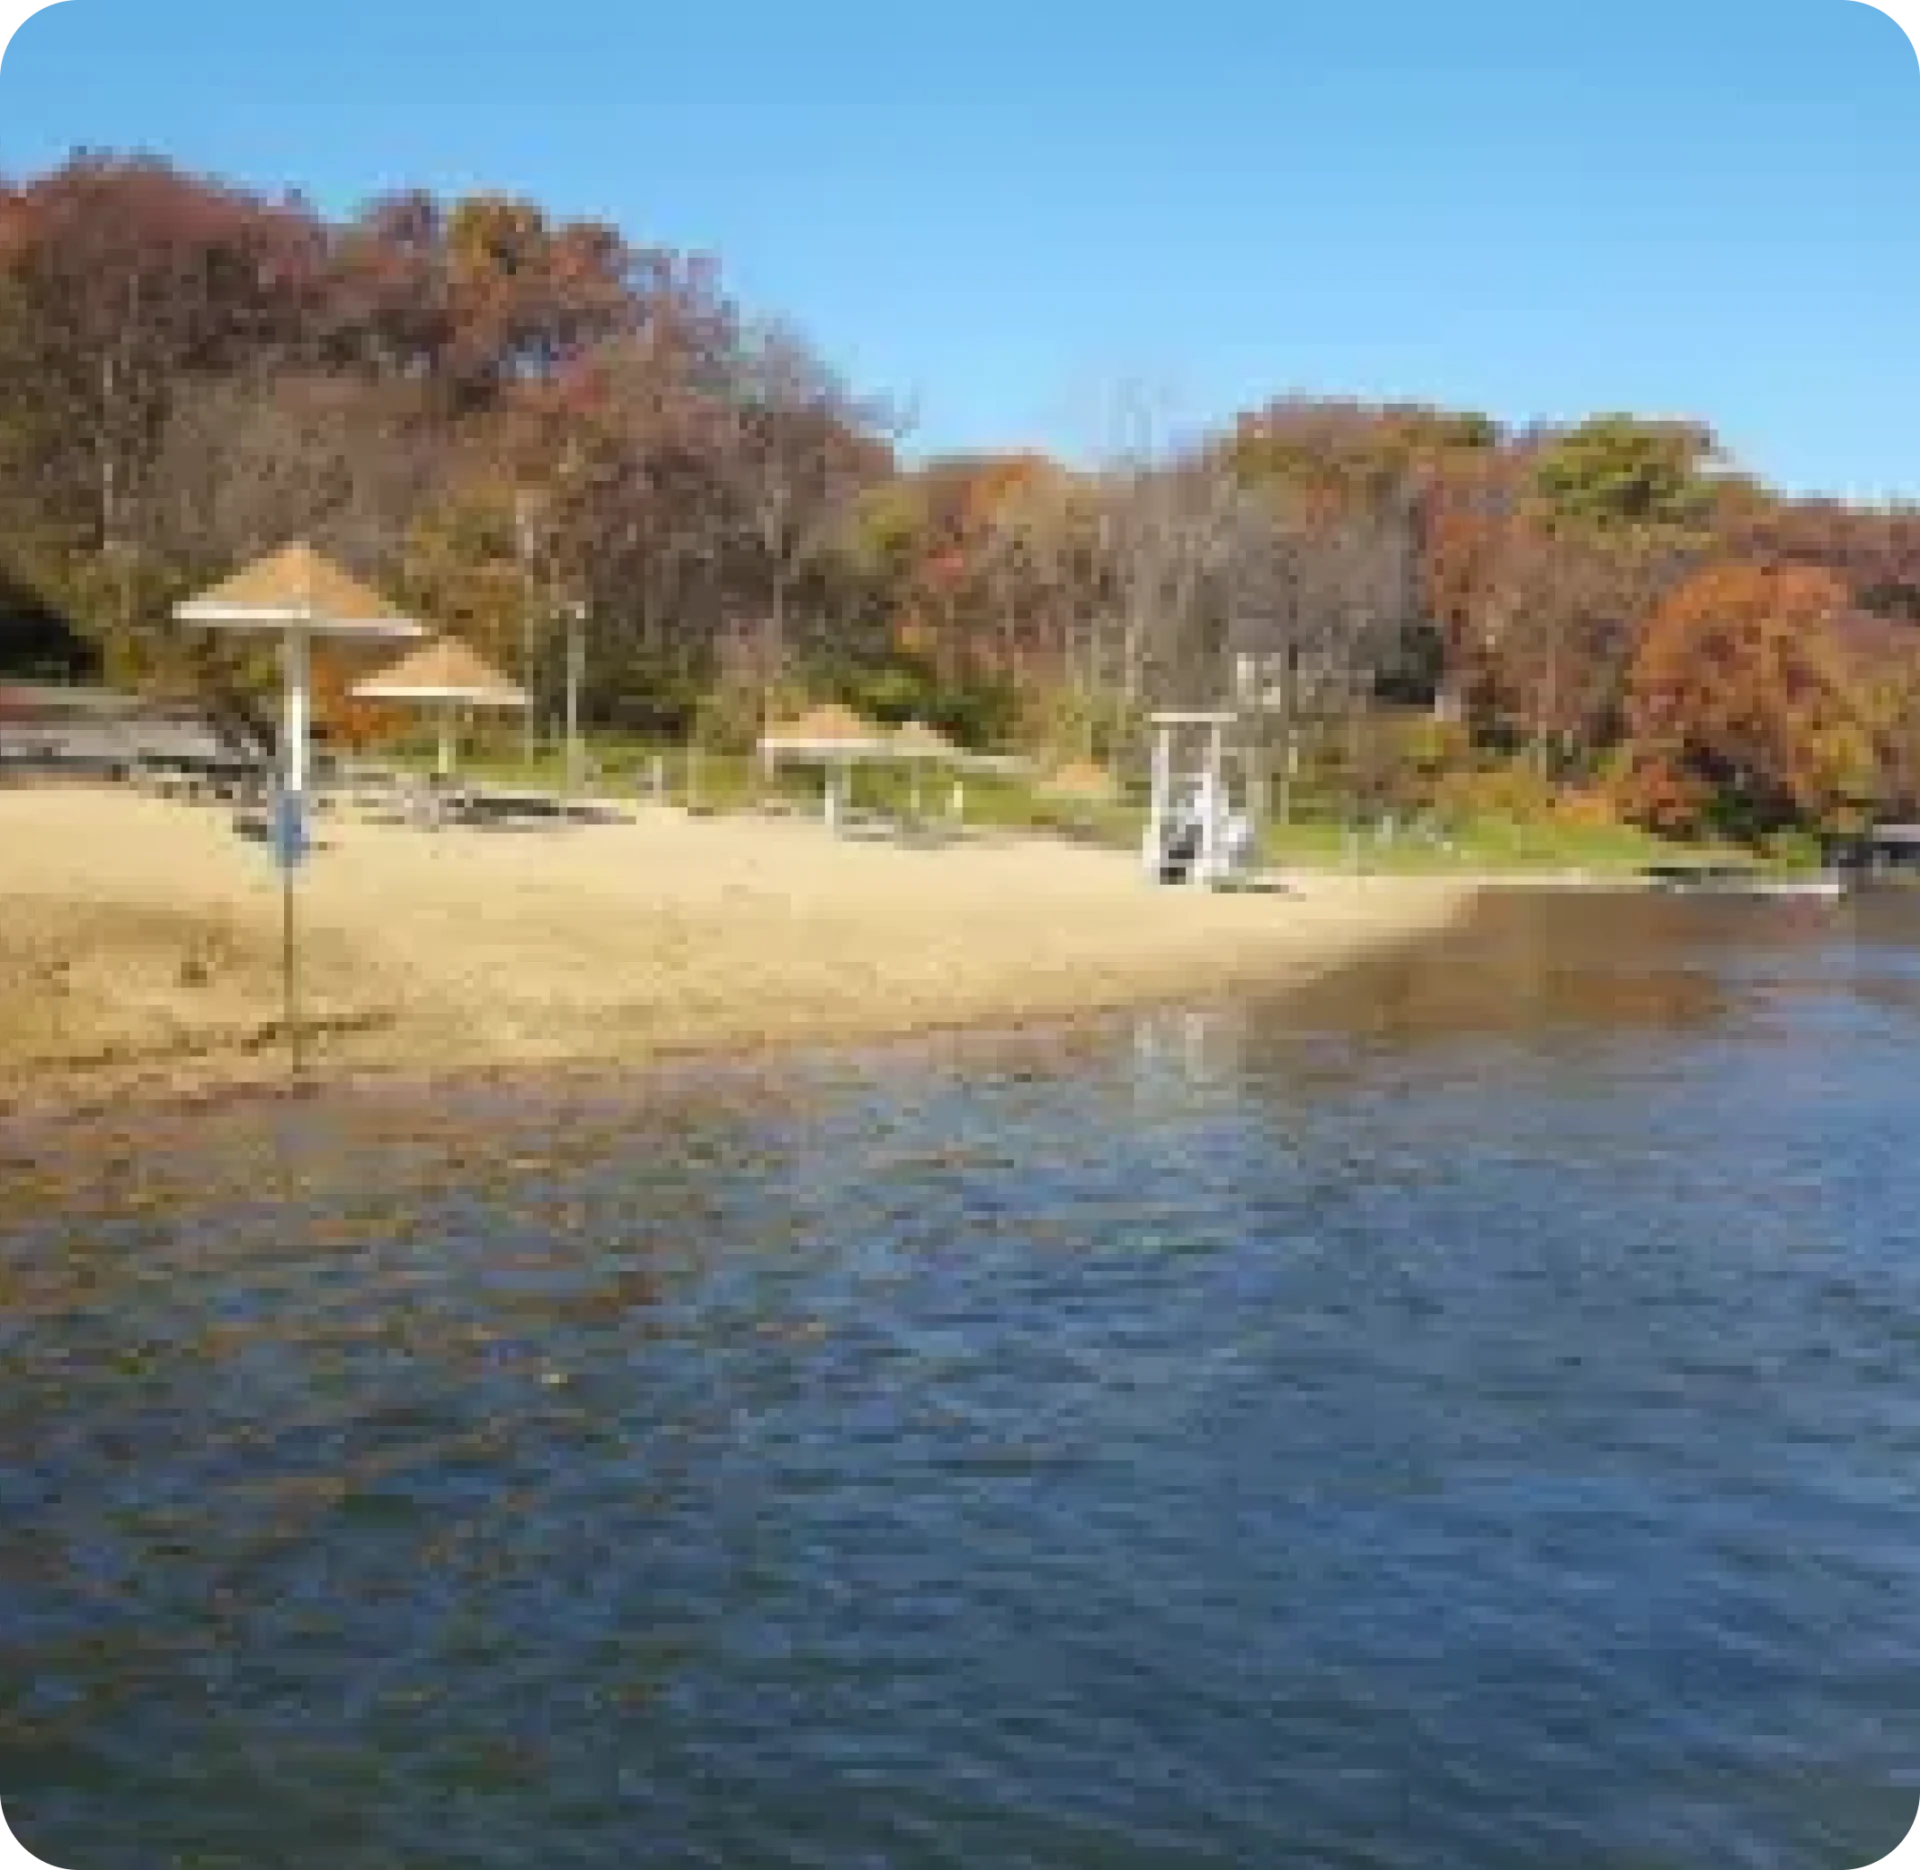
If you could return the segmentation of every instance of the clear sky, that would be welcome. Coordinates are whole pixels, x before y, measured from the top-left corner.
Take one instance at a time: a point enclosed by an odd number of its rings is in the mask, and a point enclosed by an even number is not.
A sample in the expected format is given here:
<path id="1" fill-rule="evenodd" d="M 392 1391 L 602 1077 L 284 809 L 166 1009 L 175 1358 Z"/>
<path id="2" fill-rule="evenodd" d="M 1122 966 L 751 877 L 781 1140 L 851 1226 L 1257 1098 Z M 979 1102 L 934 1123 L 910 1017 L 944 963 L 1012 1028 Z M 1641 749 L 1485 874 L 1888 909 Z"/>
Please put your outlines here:
<path id="1" fill-rule="evenodd" d="M 1121 391 L 1189 428 L 1287 391 L 1435 401 L 1523 421 L 1618 408 L 1707 419 L 1743 465 L 1792 490 L 1920 497 L 1920 378 L 1910 341 L 1920 284 L 1913 215 L 1920 172 L 1920 64 L 1897 24 L 1852 0 L 1380 0 L 976 1 L 958 9 L 855 0 L 679 0 L 465 0 L 69 0 L 23 25 L 0 69 L 0 169 L 19 177 L 59 163 L 75 145 L 150 152 L 257 187 L 299 187 L 329 213 L 400 185 L 523 192 L 559 212 L 612 218 L 632 236 L 713 252 L 748 308 L 789 318 L 862 387 L 908 399 L 920 448 L 1040 445 L 1084 458 L 1112 438 Z"/>

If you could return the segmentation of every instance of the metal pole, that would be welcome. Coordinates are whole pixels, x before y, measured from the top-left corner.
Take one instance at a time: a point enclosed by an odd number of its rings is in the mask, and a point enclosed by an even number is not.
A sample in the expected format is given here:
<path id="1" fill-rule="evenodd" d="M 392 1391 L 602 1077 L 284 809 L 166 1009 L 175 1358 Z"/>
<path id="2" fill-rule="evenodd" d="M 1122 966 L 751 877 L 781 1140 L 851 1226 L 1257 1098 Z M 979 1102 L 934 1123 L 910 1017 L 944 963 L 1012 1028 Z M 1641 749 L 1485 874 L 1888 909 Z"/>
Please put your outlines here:
<path id="1" fill-rule="evenodd" d="M 295 628 L 288 632 L 286 641 L 284 736 L 286 743 L 282 758 L 286 788 L 298 799 L 304 795 L 307 765 L 308 711 L 308 643 L 305 629 Z"/>
<path id="2" fill-rule="evenodd" d="M 566 720 L 566 752 L 565 789 L 569 796 L 577 792 L 580 786 L 582 766 L 579 732 L 579 698 L 584 666 L 584 604 L 577 603 L 570 607 L 567 653 L 567 672 L 565 706 Z"/>
<path id="3" fill-rule="evenodd" d="M 1216 721 L 1209 724 L 1205 772 L 1203 784 L 1204 808 L 1200 850 L 1196 867 L 1198 881 L 1209 883 L 1217 878 L 1220 868 L 1223 821 L 1226 810 L 1224 782 L 1224 734 L 1222 725 Z"/>
<path id="4" fill-rule="evenodd" d="M 283 1018 L 288 1044 L 291 1080 L 296 1089 L 301 1083 L 305 1072 L 297 993 L 297 959 L 294 866 L 288 862 L 282 869 L 282 911 Z"/>
<path id="5" fill-rule="evenodd" d="M 523 764 L 530 772 L 535 759 L 535 629 L 531 566 L 531 515 L 529 497 L 523 492 L 517 492 L 515 498 L 516 551 L 520 580 L 522 641 L 521 670 L 522 687 L 528 698 L 523 714 Z"/>
<path id="6" fill-rule="evenodd" d="M 1163 724 L 1154 724 L 1153 731 L 1149 817 L 1142 858 L 1149 874 L 1157 880 L 1160 875 L 1164 854 L 1166 825 L 1170 806 L 1171 780 L 1171 729 Z"/>
<path id="7" fill-rule="evenodd" d="M 1285 651 L 1282 674 L 1282 767 L 1277 817 L 1281 828 L 1291 827 L 1295 784 L 1299 766 L 1299 755 L 1297 726 L 1299 691 L 1299 656 L 1297 644 L 1289 640 Z"/>
<path id="8" fill-rule="evenodd" d="M 1361 840 L 1361 730 L 1360 726 L 1361 686 L 1359 671 L 1350 669 L 1348 679 L 1348 714 L 1346 744 L 1346 787 L 1351 863 L 1356 872 L 1362 867 Z"/>

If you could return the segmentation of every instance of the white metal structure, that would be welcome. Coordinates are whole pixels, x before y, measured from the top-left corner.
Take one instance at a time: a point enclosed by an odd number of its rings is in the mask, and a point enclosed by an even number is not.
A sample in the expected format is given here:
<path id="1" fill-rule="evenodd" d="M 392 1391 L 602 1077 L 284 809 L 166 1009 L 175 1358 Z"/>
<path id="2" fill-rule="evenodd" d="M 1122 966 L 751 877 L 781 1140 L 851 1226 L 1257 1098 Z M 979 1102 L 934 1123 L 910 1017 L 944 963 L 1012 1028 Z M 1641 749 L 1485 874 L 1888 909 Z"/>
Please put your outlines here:
<path id="1" fill-rule="evenodd" d="M 1154 881 L 1191 881 L 1209 886 L 1243 868 L 1251 852 L 1251 822 L 1244 803 L 1236 810 L 1227 777 L 1229 731 L 1241 717 L 1233 710 L 1166 711 L 1151 716 L 1153 735 L 1149 818 L 1142 849 L 1143 868 Z M 1192 757 L 1197 742 L 1198 767 L 1185 771 L 1176 771 L 1176 748 Z"/>
<path id="2" fill-rule="evenodd" d="M 173 615 L 181 622 L 217 628 L 276 631 L 282 640 L 284 726 L 282 760 L 284 789 L 298 796 L 306 790 L 310 709 L 309 646 L 315 636 L 370 640 L 418 638 L 424 629 L 303 543 L 290 546 L 247 567 L 199 597 L 176 606 Z"/>

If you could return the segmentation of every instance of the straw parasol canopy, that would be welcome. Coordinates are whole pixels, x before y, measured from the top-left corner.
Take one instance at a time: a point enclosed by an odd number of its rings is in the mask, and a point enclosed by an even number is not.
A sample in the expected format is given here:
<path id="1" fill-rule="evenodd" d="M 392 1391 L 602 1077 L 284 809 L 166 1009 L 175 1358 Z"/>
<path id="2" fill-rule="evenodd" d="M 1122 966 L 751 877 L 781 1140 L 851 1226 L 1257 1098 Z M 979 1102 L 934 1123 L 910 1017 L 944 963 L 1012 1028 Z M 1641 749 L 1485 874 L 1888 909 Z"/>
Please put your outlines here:
<path id="1" fill-rule="evenodd" d="M 422 627 L 304 542 L 290 545 L 252 563 L 198 597 L 175 607 L 180 620 L 216 626 L 252 627 L 269 622 L 306 628 L 315 633 L 407 638 L 422 635 Z"/>
<path id="2" fill-rule="evenodd" d="M 760 751 L 770 764 L 781 757 L 822 765 L 826 770 L 822 812 L 829 826 L 837 826 L 851 787 L 851 767 L 859 760 L 885 760 L 894 756 L 891 741 L 883 729 L 842 705 L 830 704 L 810 709 L 798 719 L 773 728 L 759 740 Z"/>
<path id="3" fill-rule="evenodd" d="M 176 606 L 173 614 L 179 622 L 213 628 L 278 632 L 282 640 L 284 691 L 284 781 L 289 792 L 300 793 L 305 788 L 309 702 L 308 648 L 314 636 L 372 641 L 414 638 L 424 634 L 423 627 L 305 543 L 295 543 L 252 563 L 202 594 Z"/>
<path id="4" fill-rule="evenodd" d="M 965 757 L 964 751 L 952 740 L 937 729 L 916 720 L 910 720 L 894 732 L 890 739 L 891 748 L 897 757 L 918 761 L 938 762 L 959 760 Z"/>
<path id="5" fill-rule="evenodd" d="M 461 708 L 524 709 L 529 703 L 525 692 L 456 637 L 442 636 L 411 652 L 387 668 L 355 685 L 352 692 L 357 700 L 425 705 L 436 712 L 439 725 L 439 771 L 444 776 L 451 773 L 454 765 L 456 712 Z"/>
<path id="6" fill-rule="evenodd" d="M 813 708 L 795 720 L 770 729 L 759 741 L 762 752 L 789 757 L 836 760 L 885 757 L 891 750 L 890 742 L 882 728 L 842 705 L 830 704 Z"/>
<path id="7" fill-rule="evenodd" d="M 1110 803 L 1118 797 L 1119 788 L 1112 775 L 1104 769 L 1089 762 L 1072 762 L 1057 770 L 1041 784 L 1039 790 L 1047 797 L 1086 803 Z"/>

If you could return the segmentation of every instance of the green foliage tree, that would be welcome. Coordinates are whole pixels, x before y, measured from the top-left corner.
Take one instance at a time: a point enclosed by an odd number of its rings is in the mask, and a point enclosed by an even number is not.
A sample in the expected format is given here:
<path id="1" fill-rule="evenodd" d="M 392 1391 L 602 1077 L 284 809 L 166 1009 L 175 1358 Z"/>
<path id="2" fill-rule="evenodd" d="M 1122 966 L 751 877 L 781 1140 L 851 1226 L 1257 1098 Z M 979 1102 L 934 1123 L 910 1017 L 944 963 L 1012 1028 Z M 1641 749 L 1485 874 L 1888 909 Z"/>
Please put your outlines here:
<path id="1" fill-rule="evenodd" d="M 1608 531 L 1650 528 L 1688 532 L 1701 528 L 1712 514 L 1716 496 L 1713 478 L 1704 471 L 1718 453 L 1711 430 L 1694 423 L 1647 421 L 1625 414 L 1604 414 L 1590 419 L 1541 445 L 1534 468 L 1532 486 L 1551 524 Z"/>

